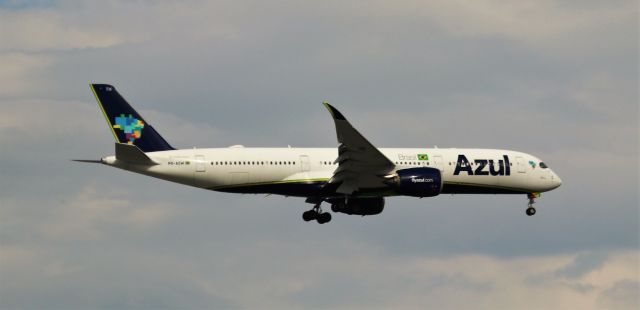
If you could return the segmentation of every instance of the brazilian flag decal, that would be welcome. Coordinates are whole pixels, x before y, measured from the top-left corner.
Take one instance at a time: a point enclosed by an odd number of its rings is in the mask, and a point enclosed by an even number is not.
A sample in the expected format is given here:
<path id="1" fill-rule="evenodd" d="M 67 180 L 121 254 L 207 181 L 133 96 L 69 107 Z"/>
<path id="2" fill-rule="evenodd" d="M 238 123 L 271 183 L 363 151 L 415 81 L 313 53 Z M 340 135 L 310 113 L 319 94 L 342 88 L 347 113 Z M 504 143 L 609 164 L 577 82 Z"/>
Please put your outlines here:
<path id="1" fill-rule="evenodd" d="M 417 156 L 418 160 L 429 160 L 428 155 L 426 154 L 418 154 Z"/>

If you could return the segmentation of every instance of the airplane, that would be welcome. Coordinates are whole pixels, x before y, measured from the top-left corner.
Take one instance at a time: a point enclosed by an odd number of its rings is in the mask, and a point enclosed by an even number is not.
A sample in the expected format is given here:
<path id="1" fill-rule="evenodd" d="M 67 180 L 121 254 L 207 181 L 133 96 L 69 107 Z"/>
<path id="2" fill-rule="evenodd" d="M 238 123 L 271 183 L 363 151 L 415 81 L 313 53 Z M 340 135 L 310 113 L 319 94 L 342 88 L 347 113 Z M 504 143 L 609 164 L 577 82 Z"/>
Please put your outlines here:
<path id="1" fill-rule="evenodd" d="M 220 192 L 251 194 L 271 194 L 306 198 L 305 202 L 314 206 L 302 214 L 303 221 L 331 222 L 331 213 L 322 211 L 321 204 L 326 201 L 334 213 L 365 216 L 382 213 L 385 205 L 385 198 L 394 196 L 431 197 L 443 194 L 524 194 L 528 199 L 526 214 L 530 217 L 537 212 L 533 205 L 541 193 L 558 188 L 563 182 L 540 158 L 522 152 L 495 149 L 433 148 L 377 148 L 353 127 L 341 112 L 328 103 L 324 103 L 334 121 L 338 144 L 337 148 L 276 148 L 233 146 L 221 148 L 174 149 L 110 84 L 90 84 L 91 89 L 115 139 L 115 155 L 103 157 L 99 160 L 74 160 L 82 162 L 98 163 L 169 181 Z"/>

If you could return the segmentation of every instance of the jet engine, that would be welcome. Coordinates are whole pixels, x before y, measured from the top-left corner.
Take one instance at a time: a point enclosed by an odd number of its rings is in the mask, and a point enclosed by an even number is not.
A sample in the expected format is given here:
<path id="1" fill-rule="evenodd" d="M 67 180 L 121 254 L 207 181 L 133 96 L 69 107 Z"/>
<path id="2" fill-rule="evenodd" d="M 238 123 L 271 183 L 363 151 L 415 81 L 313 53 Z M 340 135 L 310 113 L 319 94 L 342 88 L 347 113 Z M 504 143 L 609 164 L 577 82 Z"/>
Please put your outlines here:
<path id="1" fill-rule="evenodd" d="M 421 197 L 430 197 L 439 195 L 441 191 L 443 181 L 440 169 L 427 167 L 418 167 L 416 168 L 412 168 L 397 170 L 395 175 L 390 176 L 387 182 L 390 186 L 396 190 L 399 194 L 408 196 Z"/>
<path id="2" fill-rule="evenodd" d="M 383 197 L 373 197 L 371 198 L 350 198 L 346 200 L 337 201 L 332 204 L 331 208 L 333 212 L 339 212 L 351 215 L 375 215 L 380 213 L 383 211 L 385 202 Z"/>

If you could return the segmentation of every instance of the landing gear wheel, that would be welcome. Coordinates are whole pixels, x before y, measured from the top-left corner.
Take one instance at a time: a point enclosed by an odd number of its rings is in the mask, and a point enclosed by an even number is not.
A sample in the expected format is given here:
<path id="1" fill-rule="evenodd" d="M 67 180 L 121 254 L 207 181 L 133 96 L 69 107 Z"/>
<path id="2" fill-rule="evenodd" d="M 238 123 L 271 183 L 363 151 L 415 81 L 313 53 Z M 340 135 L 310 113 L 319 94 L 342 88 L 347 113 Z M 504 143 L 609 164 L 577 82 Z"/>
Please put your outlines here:
<path id="1" fill-rule="evenodd" d="M 302 217 L 303 220 L 307 222 L 312 220 L 316 220 L 319 224 L 323 224 L 328 222 L 331 221 L 331 215 L 332 214 L 323 212 L 321 208 L 320 209 L 320 205 L 322 201 L 318 201 L 320 202 L 315 202 L 315 203 L 314 207 L 310 210 L 303 212 Z"/>
<path id="2" fill-rule="evenodd" d="M 331 214 L 329 213 L 319 213 L 317 217 L 317 221 L 319 224 L 323 224 L 328 222 L 331 221 Z"/>
<path id="3" fill-rule="evenodd" d="M 306 222 L 313 220 L 318 218 L 318 213 L 314 210 L 311 210 L 304 212 L 302 215 L 303 220 Z"/>
<path id="4" fill-rule="evenodd" d="M 332 204 L 331 206 L 331 210 L 334 212 L 339 212 L 340 209 L 338 205 L 336 204 Z"/>
<path id="5" fill-rule="evenodd" d="M 526 214 L 529 216 L 532 216 L 536 214 L 536 209 L 532 207 L 528 207 L 526 210 Z"/>

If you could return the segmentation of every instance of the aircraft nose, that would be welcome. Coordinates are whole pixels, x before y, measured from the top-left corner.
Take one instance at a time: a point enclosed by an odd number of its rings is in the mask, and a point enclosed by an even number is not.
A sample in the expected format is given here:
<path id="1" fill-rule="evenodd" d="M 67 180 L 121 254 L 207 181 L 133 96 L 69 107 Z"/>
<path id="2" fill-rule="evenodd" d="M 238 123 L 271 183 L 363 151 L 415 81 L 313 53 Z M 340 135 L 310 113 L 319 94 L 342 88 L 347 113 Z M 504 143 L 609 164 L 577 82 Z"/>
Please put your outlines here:
<path id="1" fill-rule="evenodd" d="M 557 188 L 558 187 L 562 184 L 562 180 L 561 179 L 556 173 L 552 172 L 552 178 L 553 188 Z"/>

